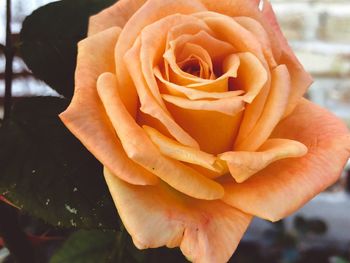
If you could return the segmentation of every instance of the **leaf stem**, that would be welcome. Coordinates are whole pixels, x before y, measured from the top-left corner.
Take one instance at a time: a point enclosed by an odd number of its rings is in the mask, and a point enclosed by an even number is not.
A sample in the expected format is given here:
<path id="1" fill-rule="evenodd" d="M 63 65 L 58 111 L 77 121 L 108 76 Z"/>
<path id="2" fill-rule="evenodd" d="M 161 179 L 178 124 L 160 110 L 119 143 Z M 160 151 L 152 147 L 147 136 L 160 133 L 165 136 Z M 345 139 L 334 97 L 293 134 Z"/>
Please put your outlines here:
<path id="1" fill-rule="evenodd" d="M 11 32 L 11 0 L 6 0 L 6 37 L 5 56 L 6 60 L 5 71 L 5 85 L 4 108 L 4 120 L 8 119 L 10 115 L 11 110 L 12 98 L 12 86 L 13 64 L 14 50 L 13 48 Z"/>

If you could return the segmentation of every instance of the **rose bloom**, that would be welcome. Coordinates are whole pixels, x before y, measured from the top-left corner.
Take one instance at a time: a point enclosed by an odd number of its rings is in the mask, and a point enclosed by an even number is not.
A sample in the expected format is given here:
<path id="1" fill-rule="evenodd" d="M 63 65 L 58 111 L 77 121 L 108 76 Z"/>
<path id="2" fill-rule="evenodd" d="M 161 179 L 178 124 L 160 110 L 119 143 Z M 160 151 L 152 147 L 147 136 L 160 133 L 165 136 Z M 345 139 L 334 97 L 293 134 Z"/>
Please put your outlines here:
<path id="1" fill-rule="evenodd" d="M 350 154 L 350 137 L 346 126 L 329 112 L 302 98 L 312 81 L 292 52 L 281 32 L 269 2 L 253 0 L 122 0 L 90 18 L 88 37 L 79 43 L 74 96 L 70 106 L 60 116 L 67 127 L 96 157 L 104 166 L 105 178 L 120 216 L 135 245 L 141 249 L 164 246 L 179 247 L 187 258 L 194 262 L 227 262 L 231 256 L 254 215 L 274 222 L 290 214 L 337 180 Z"/>

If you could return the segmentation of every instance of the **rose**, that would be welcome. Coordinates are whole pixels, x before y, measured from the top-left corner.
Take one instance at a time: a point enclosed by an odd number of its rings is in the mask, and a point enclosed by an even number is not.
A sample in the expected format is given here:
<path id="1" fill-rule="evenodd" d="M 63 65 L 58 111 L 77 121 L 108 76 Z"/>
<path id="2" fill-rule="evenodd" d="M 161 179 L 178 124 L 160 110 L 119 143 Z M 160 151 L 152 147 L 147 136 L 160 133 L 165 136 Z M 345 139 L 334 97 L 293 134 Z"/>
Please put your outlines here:
<path id="1" fill-rule="evenodd" d="M 172 247 L 179 246 L 186 257 L 195 262 L 226 262 L 234 251 L 253 215 L 274 221 L 290 214 L 337 179 L 350 153 L 350 140 L 348 130 L 337 118 L 323 109 L 302 98 L 311 80 L 293 54 L 279 28 L 269 2 L 253 0 L 227 0 L 223 1 L 201 0 L 122 0 L 90 19 L 88 37 L 79 43 L 74 96 L 69 108 L 60 116 L 64 123 L 101 162 L 105 168 L 105 177 L 120 216 L 138 249 L 165 246 Z"/>

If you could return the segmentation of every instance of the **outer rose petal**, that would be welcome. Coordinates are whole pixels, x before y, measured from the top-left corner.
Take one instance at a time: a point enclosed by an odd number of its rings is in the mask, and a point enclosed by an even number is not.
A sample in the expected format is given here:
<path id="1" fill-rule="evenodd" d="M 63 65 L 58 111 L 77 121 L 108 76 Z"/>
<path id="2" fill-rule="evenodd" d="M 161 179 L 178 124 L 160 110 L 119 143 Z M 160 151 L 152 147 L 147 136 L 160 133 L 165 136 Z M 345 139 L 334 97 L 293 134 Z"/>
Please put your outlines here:
<path id="1" fill-rule="evenodd" d="M 165 182 L 175 189 L 195 198 L 209 200 L 219 199 L 223 197 L 223 187 L 218 183 L 209 179 L 196 171 L 178 161 L 170 159 L 162 155 L 146 134 L 144 130 L 138 125 L 128 112 L 122 102 L 118 92 L 119 88 L 115 76 L 110 73 L 105 73 L 100 76 L 97 83 L 98 92 L 108 115 L 128 157 L 137 163 L 141 165 L 146 169 L 156 175 Z"/>
<path id="2" fill-rule="evenodd" d="M 75 91 L 73 99 L 68 109 L 59 116 L 74 135 L 93 153 L 96 158 L 121 178 L 129 183 L 138 184 L 153 184 L 157 182 L 158 178 L 130 160 L 126 155 L 119 142 L 112 128 L 99 99 L 96 89 L 96 82 L 99 75 L 103 72 L 110 71 L 114 72 L 114 62 L 110 55 L 118 38 L 120 32 L 120 28 L 114 27 L 90 37 L 80 42 L 78 46 L 78 52 L 77 67 L 75 77 Z"/>
<path id="3" fill-rule="evenodd" d="M 223 263 L 227 262 L 236 248 L 242 236 L 250 222 L 251 216 L 244 213 L 219 201 L 203 201 L 190 198 L 183 195 L 171 189 L 164 184 L 161 184 L 156 187 L 134 187 L 118 179 L 105 168 L 105 178 L 121 218 L 126 228 L 131 235 L 135 244 L 139 249 L 152 248 L 163 246 L 173 247 L 180 246 L 183 253 L 187 258 L 196 263 Z"/>
<path id="4" fill-rule="evenodd" d="M 227 15 L 233 17 L 238 16 L 242 16 L 255 17 L 258 12 L 259 12 L 258 5 L 260 1 L 258 0 L 236 0 L 222 1 L 204 0 L 200 0 L 205 6 L 208 10 Z"/>
<path id="5" fill-rule="evenodd" d="M 313 81 L 311 76 L 304 69 L 294 54 L 292 50 L 289 46 L 287 41 L 283 35 L 276 18 L 271 5 L 268 1 L 264 0 L 263 14 L 265 19 L 269 22 L 268 26 L 272 26 L 273 30 L 273 34 L 276 36 L 279 41 L 282 48 L 282 55 L 280 61 L 277 62 L 280 64 L 286 64 L 290 73 L 293 88 L 290 95 L 289 100 L 288 106 L 284 116 L 286 116 L 293 111 L 297 104 L 299 100 L 304 94 Z"/>
<path id="6" fill-rule="evenodd" d="M 105 30 L 113 26 L 124 27 L 125 24 L 130 18 L 147 0 L 119 0 L 118 2 L 108 8 L 105 9 L 99 13 L 91 17 L 89 21 L 88 36 L 92 35 Z"/>
<path id="7" fill-rule="evenodd" d="M 286 116 L 293 111 L 294 108 L 300 99 L 312 82 L 312 78 L 303 68 L 295 56 L 288 44 L 281 31 L 276 18 L 269 1 L 264 0 L 262 13 L 258 7 L 260 1 L 254 0 L 245 0 L 223 1 L 201 0 L 202 3 L 206 6 L 208 10 L 220 13 L 233 17 L 242 16 L 253 18 L 260 22 L 268 34 L 271 42 L 276 42 L 274 41 L 277 37 L 282 48 L 282 58 L 276 63 L 281 64 L 286 64 L 291 75 L 292 85 L 293 88 L 290 95 L 288 106 L 284 116 Z M 279 58 L 279 54 L 274 51 L 276 60 Z M 257 35 L 258 39 L 261 35 Z"/>
<path id="8" fill-rule="evenodd" d="M 263 169 L 273 162 L 283 159 L 295 157 L 300 157 L 306 154 L 307 150 L 306 146 L 299 142 L 291 140 L 283 139 L 269 139 L 255 152 L 227 152 L 220 155 L 220 159 L 227 161 L 228 166 L 231 174 L 235 179 L 239 183 L 240 183 L 246 180 L 251 176 Z"/>
<path id="9" fill-rule="evenodd" d="M 306 100 L 302 100 L 290 116 L 285 119 L 277 126 L 272 135 L 273 138 L 285 138 L 299 141 L 308 147 L 308 152 L 305 156 L 301 158 L 281 160 L 269 166 L 242 184 L 229 184 L 225 186 L 225 202 L 246 212 L 272 221 L 276 221 L 290 214 L 299 208 L 316 195 L 338 179 L 344 166 L 350 155 L 350 135 L 348 130 L 342 122 L 330 113 L 316 105 Z"/>

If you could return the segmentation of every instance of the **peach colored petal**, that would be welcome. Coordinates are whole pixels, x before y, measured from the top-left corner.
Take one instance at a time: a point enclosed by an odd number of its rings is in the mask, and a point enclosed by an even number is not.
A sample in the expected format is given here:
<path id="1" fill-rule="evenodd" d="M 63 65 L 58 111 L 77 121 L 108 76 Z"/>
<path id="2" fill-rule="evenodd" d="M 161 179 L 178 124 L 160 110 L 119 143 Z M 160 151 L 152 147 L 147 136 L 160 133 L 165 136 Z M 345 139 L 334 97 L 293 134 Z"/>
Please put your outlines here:
<path id="1" fill-rule="evenodd" d="M 122 179 L 133 184 L 155 184 L 159 179 L 130 160 L 126 155 L 116 136 L 100 101 L 96 89 L 96 81 L 101 72 L 114 71 L 114 61 L 110 57 L 120 32 L 120 28 L 114 27 L 87 38 L 78 44 L 78 55 L 76 72 L 75 77 L 75 90 L 73 99 L 66 111 L 60 114 L 60 118 L 69 129 L 87 148 L 97 159 L 111 170 Z"/>
<path id="2" fill-rule="evenodd" d="M 190 107 L 186 108 L 177 106 L 175 104 L 166 102 L 166 106 L 171 113 L 176 122 L 198 142 L 202 151 L 213 154 L 217 154 L 231 150 L 238 131 L 242 116 L 242 112 L 233 117 L 219 112 L 202 110 L 194 110 Z M 203 104 L 203 101 L 198 103 Z"/>
<path id="3" fill-rule="evenodd" d="M 119 0 L 118 2 L 95 15 L 91 16 L 89 21 L 88 36 L 98 33 L 107 29 L 113 27 L 117 26 L 122 28 L 129 19 L 147 0 Z"/>
<path id="4" fill-rule="evenodd" d="M 232 17 L 240 16 L 257 17 L 260 12 L 258 8 L 259 2 L 261 1 L 257 0 L 240 0 L 220 1 L 204 0 L 200 0 L 205 6 L 208 10 L 212 11 Z"/>
<path id="5" fill-rule="evenodd" d="M 166 43 L 167 35 L 163 32 L 168 32 L 171 28 L 181 23 L 194 23 L 199 20 L 190 16 L 178 14 L 168 16 L 146 27 L 142 30 L 140 40 L 141 40 L 140 57 L 142 73 L 149 89 L 156 100 L 163 109 L 166 110 L 164 105 L 160 96 L 159 89 L 155 78 L 153 72 L 153 68 L 160 63 L 163 58 L 162 57 L 166 47 Z M 131 74 L 140 74 L 138 72 Z"/>
<path id="6" fill-rule="evenodd" d="M 186 97 L 192 100 L 203 99 L 220 99 L 224 98 L 235 97 L 243 94 L 244 92 L 243 90 L 239 90 L 223 92 L 211 92 L 203 91 L 192 88 L 187 87 L 185 86 L 181 86 L 165 80 L 158 66 L 157 68 L 154 68 L 154 73 L 157 78 L 161 83 L 160 85 L 163 90 L 162 93 L 180 97 Z"/>
<path id="7" fill-rule="evenodd" d="M 350 156 L 350 135 L 348 130 L 342 121 L 327 111 L 306 100 L 301 100 L 296 108 L 291 115 L 284 119 L 275 129 L 272 135 L 273 138 L 284 138 L 301 142 L 308 147 L 308 152 L 304 157 L 292 159 L 287 159 L 276 162 L 272 164 L 245 182 L 240 184 L 230 184 L 225 187 L 225 202 L 246 212 L 269 220 L 276 221 L 290 214 L 302 206 L 309 200 L 336 181 L 339 177 L 345 164 Z"/>
<path id="8" fill-rule="evenodd" d="M 269 139 L 255 152 L 227 152 L 220 155 L 220 159 L 227 161 L 227 165 L 228 165 L 231 175 L 235 178 L 236 182 L 241 183 L 249 178 L 272 163 L 279 160 L 287 158 L 298 157 L 304 156 L 307 152 L 306 146 L 299 142 L 291 140 L 283 139 Z"/>
<path id="9" fill-rule="evenodd" d="M 229 87 L 229 78 L 236 78 L 237 76 L 237 72 L 240 65 L 240 60 L 238 55 L 236 54 L 231 54 L 226 57 L 223 61 L 221 67 L 222 65 L 222 70 L 223 74 L 219 77 L 213 80 L 209 80 L 208 82 L 204 83 L 195 83 L 187 85 L 185 86 L 188 88 L 193 88 L 204 91 L 213 92 L 218 92 L 216 93 L 223 92 L 227 92 Z"/>
<path id="10" fill-rule="evenodd" d="M 229 44 L 215 38 L 205 31 L 200 31 L 194 35 L 186 34 L 182 35 L 175 39 L 169 42 L 169 49 L 164 53 L 165 65 L 165 70 L 169 66 L 171 70 L 166 74 L 169 76 L 169 80 L 175 84 L 184 85 L 200 83 L 208 83 L 211 81 L 207 79 L 202 79 L 182 71 L 178 64 L 177 64 L 179 56 L 181 61 L 181 52 L 186 44 L 191 43 L 202 47 L 208 53 L 212 60 L 214 65 L 214 69 L 220 69 L 223 60 L 230 54 L 234 52 L 233 47 Z"/>
<path id="11" fill-rule="evenodd" d="M 185 86 L 186 85 L 199 82 L 206 82 L 210 81 L 208 79 L 204 79 L 186 72 L 181 69 L 178 64 L 175 55 L 171 49 L 169 49 L 163 54 L 165 64 L 166 74 L 170 82 Z"/>
<path id="12" fill-rule="evenodd" d="M 149 171 L 156 175 L 165 182 L 177 190 L 193 197 L 200 199 L 213 200 L 222 197 L 224 193 L 222 186 L 214 181 L 209 179 L 190 168 L 180 162 L 173 160 L 163 156 L 144 131 L 135 121 L 124 106 L 118 93 L 118 87 L 116 77 L 110 73 L 105 73 L 100 76 L 97 83 L 98 92 L 108 115 L 128 157 Z"/>
<path id="13" fill-rule="evenodd" d="M 194 16 L 202 19 L 215 33 L 217 38 L 232 45 L 237 52 L 249 52 L 253 54 L 262 62 L 265 67 L 268 67 L 263 53 L 262 47 L 257 38 L 249 31 L 242 26 L 232 18 L 218 13 L 208 12 L 201 12 L 194 14 Z"/>
<path id="14" fill-rule="evenodd" d="M 243 118 L 236 141 L 239 142 L 244 140 L 250 133 L 253 129 L 255 125 L 258 121 L 264 109 L 266 100 L 268 97 L 270 90 L 271 80 L 270 71 L 265 69 L 259 61 L 253 54 L 247 52 L 245 53 L 241 53 L 242 64 L 239 70 L 238 74 L 238 78 L 230 80 L 233 85 L 238 87 L 243 88 L 248 92 L 246 101 L 250 103 L 246 107 Z M 251 70 L 255 73 L 250 74 Z"/>
<path id="15" fill-rule="evenodd" d="M 197 33 L 192 35 L 188 34 L 182 34 L 172 41 L 169 42 L 170 47 L 174 49 L 175 53 L 177 48 L 181 50 L 182 46 L 188 43 L 194 44 L 202 47 L 206 50 L 213 61 L 219 60 L 220 61 L 228 55 L 233 53 L 235 50 L 232 45 L 228 43 L 216 38 L 215 35 L 212 35 L 207 31 L 202 30 Z M 193 16 L 193 19 L 199 19 L 195 17 L 197 16 Z"/>
<path id="16" fill-rule="evenodd" d="M 235 250 L 246 229 L 250 222 L 252 217 L 229 206 L 220 201 L 202 201 L 186 197 L 164 185 L 160 185 L 156 187 L 134 187 L 117 179 L 105 169 L 105 177 L 119 214 L 127 230 L 132 237 L 134 244 L 140 249 L 161 247 L 166 246 L 171 248 L 179 246 L 186 257 L 194 263 L 223 263 L 227 262 Z"/>
<path id="17" fill-rule="evenodd" d="M 268 63 L 270 68 L 273 68 L 277 66 L 276 60 L 279 61 L 281 54 L 281 47 L 277 38 L 273 34 L 269 36 L 264 27 L 256 20 L 250 17 L 243 16 L 241 17 L 234 17 L 235 21 L 239 23 L 242 26 L 253 34 L 257 39 L 262 47 L 263 52 L 266 59 Z"/>
<path id="18" fill-rule="evenodd" d="M 212 35 L 214 34 L 206 24 L 201 20 L 197 18 L 197 21 L 193 21 L 192 23 L 184 23 L 180 24 L 180 23 L 170 29 L 167 33 L 166 48 L 170 47 L 170 41 L 172 41 L 176 39 L 180 36 L 187 35 L 194 35 L 200 32 L 200 31 L 204 31 Z M 166 79 L 169 80 L 169 68 L 168 64 L 165 60 L 164 63 L 164 67 Z M 193 16 L 190 17 L 194 18 Z"/>
<path id="19" fill-rule="evenodd" d="M 287 69 L 285 65 L 280 65 L 271 72 L 272 76 L 271 90 L 266 102 L 264 109 L 260 118 L 250 133 L 245 139 L 241 141 L 237 140 L 235 146 L 235 150 L 240 151 L 254 151 L 260 147 L 266 140 L 270 135 L 274 128 L 280 121 L 284 113 L 287 106 L 288 101 L 288 97 L 290 90 L 290 77 Z"/>
<path id="20" fill-rule="evenodd" d="M 156 100 L 152 95 L 146 84 L 142 74 L 141 68 L 140 55 L 140 41 L 136 41 L 134 46 L 125 55 L 125 61 L 129 61 L 127 65 L 135 84 L 141 105 L 140 110 L 145 113 L 160 121 L 167 129 L 169 133 L 181 143 L 195 148 L 199 148 L 198 143 L 174 121 L 167 111 L 166 111 L 158 104 Z"/>
<path id="21" fill-rule="evenodd" d="M 172 59 L 168 60 L 169 64 L 176 65 L 173 67 L 171 66 L 174 71 L 174 75 L 170 73 L 170 79 L 174 85 L 179 86 L 184 85 L 185 88 L 194 89 L 201 91 L 207 92 L 218 93 L 223 93 L 228 92 L 229 83 L 228 85 L 229 78 L 236 78 L 238 69 L 240 64 L 239 56 L 236 54 L 231 54 L 224 59 L 222 63 L 222 68 L 223 74 L 219 77 L 215 79 L 202 79 L 196 76 L 191 75 L 187 73 L 183 73 L 176 62 Z M 166 52 L 165 57 L 167 60 L 168 52 Z"/>
<path id="22" fill-rule="evenodd" d="M 222 174 L 226 167 L 221 164 L 222 162 L 218 158 L 211 154 L 186 146 L 182 145 L 175 141 L 165 136 L 155 129 L 151 127 L 147 126 L 142 126 L 153 143 L 158 147 L 162 154 L 171 158 L 177 160 L 198 165 L 204 167 L 217 173 Z"/>
<path id="23" fill-rule="evenodd" d="M 306 72 L 294 54 L 283 34 L 280 28 L 275 15 L 272 8 L 271 4 L 265 0 L 264 3 L 264 7 L 262 12 L 265 18 L 269 22 L 269 26 L 273 29 L 273 33 L 277 38 L 282 48 L 282 55 L 278 63 L 287 65 L 291 78 L 292 84 L 291 82 L 292 87 L 287 108 L 284 117 L 291 113 L 299 101 L 313 81 L 309 73 Z"/>
<path id="24" fill-rule="evenodd" d="M 173 71 L 170 71 L 170 78 L 172 81 L 173 85 L 165 85 L 171 88 L 174 88 L 173 84 L 174 85 L 179 86 L 184 85 L 185 88 L 194 89 L 205 92 L 220 93 L 228 92 L 229 83 L 228 85 L 229 78 L 236 78 L 238 69 L 240 64 L 239 56 L 235 54 L 228 55 L 222 62 L 222 68 L 223 74 L 219 77 L 215 79 L 202 79 L 196 76 L 191 75 L 182 71 L 179 66 L 175 60 L 175 56 L 171 55 L 171 51 L 169 49 L 164 55 L 164 57 L 168 62 L 170 66 Z M 203 95 L 208 93 L 198 93 Z M 226 97 L 226 95 L 223 96 Z"/>
<path id="25" fill-rule="evenodd" d="M 199 19 L 192 16 L 191 17 L 197 20 L 193 22 L 189 24 L 190 23 L 180 23 L 170 29 L 167 33 L 167 42 L 166 46 L 169 47 L 170 45 L 170 41 L 171 41 L 175 40 L 181 36 L 188 35 L 195 35 L 202 31 L 206 32 L 210 35 L 214 36 L 214 32 L 207 26 L 205 22 L 200 19 Z"/>
<path id="26" fill-rule="evenodd" d="M 270 71 L 267 72 L 268 78 L 267 83 L 266 83 L 257 96 L 252 102 L 252 103 L 246 105 L 243 118 L 241 123 L 240 126 L 238 135 L 236 139 L 236 143 L 237 143 L 244 140 L 251 132 L 260 118 L 264 110 L 266 101 L 267 101 L 271 88 L 271 75 Z"/>
<path id="27" fill-rule="evenodd" d="M 241 16 L 253 18 L 259 22 L 268 34 L 272 47 L 277 42 L 282 50 L 282 55 L 275 51 L 279 49 L 278 47 L 274 49 L 274 54 L 277 64 L 286 64 L 291 77 L 292 85 L 291 83 L 292 89 L 290 95 L 288 106 L 284 115 L 285 116 L 292 112 L 293 109 L 312 82 L 312 78 L 303 68 L 289 46 L 281 31 L 269 1 L 264 0 L 262 13 L 258 7 L 260 1 L 248 1 L 244 0 L 226 1 L 221 1 L 201 0 L 204 5 L 210 10 L 233 17 Z M 247 27 L 246 24 L 241 24 L 255 35 L 255 37 L 260 39 L 259 43 L 264 43 L 261 39 L 261 34 L 257 34 L 257 26 L 254 31 Z"/>
<path id="28" fill-rule="evenodd" d="M 251 53 L 247 52 L 245 53 L 237 53 L 240 61 L 240 65 L 238 70 L 237 77 L 232 79 L 232 82 L 235 89 L 241 90 L 245 90 L 247 92 L 244 96 L 244 100 L 249 103 L 253 101 L 268 81 L 268 74 L 266 70 L 259 60 Z"/>
<path id="29" fill-rule="evenodd" d="M 244 110 L 244 102 L 242 97 L 232 97 L 214 100 L 195 100 L 195 101 L 184 98 L 174 96 L 165 94 L 163 93 L 162 98 L 169 103 L 181 108 L 200 111 L 209 111 L 221 113 L 231 116 L 235 116 Z"/>
<path id="30" fill-rule="evenodd" d="M 198 45 L 190 43 L 186 43 L 183 48 L 181 53 L 177 58 L 177 63 L 180 68 L 184 71 L 187 72 L 183 69 L 186 65 L 191 64 L 199 64 L 200 68 L 199 74 L 199 78 L 204 79 L 214 79 L 216 78 L 214 73 L 212 61 L 210 56 L 208 52 L 202 47 Z M 190 73 L 194 76 L 196 74 Z"/>
<path id="31" fill-rule="evenodd" d="M 129 74 L 127 66 L 129 62 L 125 62 L 124 57 L 125 53 L 131 48 L 143 29 L 147 26 L 167 16 L 178 13 L 181 14 L 190 14 L 194 12 L 204 11 L 205 7 L 200 2 L 196 1 L 176 0 L 178 1 L 168 0 L 148 0 L 128 21 L 125 25 L 118 41 L 115 51 L 116 73 L 119 85 L 121 88 L 120 93 L 124 103 L 127 107 L 128 111 L 135 117 L 136 116 L 137 100 L 135 100 L 133 96 L 130 97 L 124 96 L 131 93 L 136 94 L 136 90 L 133 82 L 131 78 L 131 74 Z"/>

